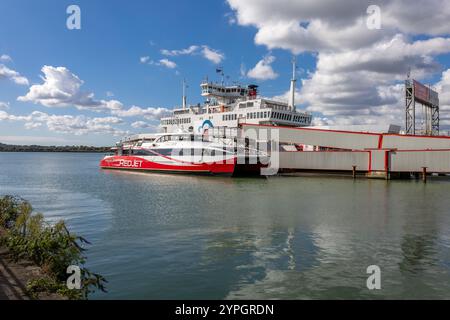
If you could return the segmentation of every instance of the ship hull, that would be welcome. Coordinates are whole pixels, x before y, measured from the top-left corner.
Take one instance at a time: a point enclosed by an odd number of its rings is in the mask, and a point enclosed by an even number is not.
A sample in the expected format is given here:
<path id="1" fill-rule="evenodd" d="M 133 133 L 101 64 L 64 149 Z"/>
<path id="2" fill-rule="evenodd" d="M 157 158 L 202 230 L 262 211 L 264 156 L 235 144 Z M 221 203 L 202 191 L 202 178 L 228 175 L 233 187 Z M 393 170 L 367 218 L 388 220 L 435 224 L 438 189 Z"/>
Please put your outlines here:
<path id="1" fill-rule="evenodd" d="M 100 165 L 101 169 L 115 169 L 135 171 L 161 172 L 170 173 L 201 174 L 224 175 L 232 175 L 234 172 L 236 164 L 236 159 L 229 159 L 225 161 L 210 163 L 195 163 L 165 160 L 164 162 L 158 162 L 154 160 L 146 159 L 145 157 L 127 156 L 108 156 L 101 160 Z"/>

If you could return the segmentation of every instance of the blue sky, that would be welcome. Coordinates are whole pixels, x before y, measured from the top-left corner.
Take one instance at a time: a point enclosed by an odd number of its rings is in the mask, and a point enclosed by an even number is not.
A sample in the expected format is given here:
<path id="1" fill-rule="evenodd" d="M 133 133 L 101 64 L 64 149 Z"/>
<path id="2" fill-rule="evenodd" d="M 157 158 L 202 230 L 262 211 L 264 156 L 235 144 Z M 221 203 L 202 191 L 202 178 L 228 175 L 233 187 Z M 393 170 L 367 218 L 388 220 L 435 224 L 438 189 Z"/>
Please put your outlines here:
<path id="1" fill-rule="evenodd" d="M 403 22 L 404 18 L 394 5 L 380 5 L 386 21 L 381 30 L 368 31 L 366 27 L 358 28 L 358 17 L 366 17 L 366 4 L 356 9 L 353 0 L 347 2 L 351 9 L 340 12 L 333 8 L 334 1 L 328 0 L 322 5 L 302 7 L 312 1 L 280 0 L 277 7 L 269 0 L 189 1 L 77 1 L 43 0 L 38 1 L 2 0 L 0 4 L 0 58 L 0 121 L 0 142 L 16 143 L 108 145 L 125 132 L 153 131 L 158 123 L 158 117 L 181 102 L 181 82 L 184 77 L 188 83 L 188 103 L 201 102 L 199 83 L 206 75 L 216 80 L 215 67 L 221 65 L 230 79 L 244 83 L 258 83 L 263 96 L 283 98 L 289 86 L 291 55 L 296 54 L 299 65 L 298 103 L 317 117 L 317 124 L 339 124 L 391 122 L 403 123 L 401 104 L 401 80 L 405 73 L 405 54 L 410 59 L 408 64 L 416 78 L 436 84 L 441 91 L 448 85 L 444 72 L 450 67 L 448 29 L 422 25 L 422 31 L 413 30 Z M 73 3 L 81 8 L 81 30 L 69 30 L 66 26 L 66 8 Z M 387 72 L 389 66 L 400 66 L 396 72 Z M 441 5 L 440 12 L 448 15 L 448 8 Z M 106 107 L 108 101 L 116 101 L 116 107 Z M 440 38 L 440 42 L 418 43 Z M 215 56 L 206 57 L 205 48 Z M 56 94 L 50 101 L 48 94 Z M 73 89 L 74 82 L 81 85 Z M 42 71 L 46 65 L 48 74 Z"/>

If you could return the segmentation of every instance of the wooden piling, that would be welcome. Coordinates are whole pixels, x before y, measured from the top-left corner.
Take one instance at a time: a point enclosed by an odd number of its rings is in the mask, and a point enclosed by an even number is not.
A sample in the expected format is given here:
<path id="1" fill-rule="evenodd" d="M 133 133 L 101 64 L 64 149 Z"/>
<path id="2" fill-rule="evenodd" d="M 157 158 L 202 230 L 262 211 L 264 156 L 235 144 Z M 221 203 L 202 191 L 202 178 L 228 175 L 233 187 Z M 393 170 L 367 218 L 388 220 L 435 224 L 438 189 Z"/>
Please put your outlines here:
<path id="1" fill-rule="evenodd" d="M 427 167 L 422 167 L 422 179 L 425 184 L 427 181 Z"/>

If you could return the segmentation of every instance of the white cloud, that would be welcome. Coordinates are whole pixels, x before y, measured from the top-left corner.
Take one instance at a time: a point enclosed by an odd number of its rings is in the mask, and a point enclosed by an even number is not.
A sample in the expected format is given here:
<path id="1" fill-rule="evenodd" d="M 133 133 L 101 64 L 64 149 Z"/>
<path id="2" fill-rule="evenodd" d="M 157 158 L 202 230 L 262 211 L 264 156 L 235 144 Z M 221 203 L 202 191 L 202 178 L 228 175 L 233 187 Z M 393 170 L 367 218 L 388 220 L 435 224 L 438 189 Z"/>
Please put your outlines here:
<path id="1" fill-rule="evenodd" d="M 107 91 L 106 94 L 107 97 L 114 97 L 114 93 L 110 91 Z"/>
<path id="2" fill-rule="evenodd" d="M 94 99 L 94 93 L 82 92 L 81 87 L 84 82 L 66 68 L 62 67 L 44 66 L 41 70 L 44 76 L 40 76 L 44 83 L 33 85 L 29 88 L 29 92 L 24 96 L 18 97 L 18 101 L 26 102 L 30 102 L 43 105 L 47 107 L 61 107 L 74 106 L 80 109 L 92 108 L 93 109 L 102 107 L 103 103 Z"/>
<path id="3" fill-rule="evenodd" d="M 203 57 L 216 64 L 218 64 L 220 63 L 224 60 L 225 56 L 224 54 L 217 50 L 209 48 L 208 46 L 202 46 L 202 53 Z"/>
<path id="4" fill-rule="evenodd" d="M 136 117 L 140 116 L 143 117 L 148 120 L 158 120 L 170 114 L 171 114 L 171 110 L 164 108 L 154 108 L 150 107 L 146 108 L 142 108 L 137 106 L 132 106 L 132 107 L 126 110 L 115 110 L 111 113 L 120 117 Z"/>
<path id="5" fill-rule="evenodd" d="M 150 57 L 148 56 L 142 56 L 144 57 L 140 57 L 140 63 L 145 64 L 149 62 L 150 61 Z"/>
<path id="6" fill-rule="evenodd" d="M 8 113 L 5 111 L 0 110 L 0 121 L 29 121 L 31 120 L 31 116 L 20 116 L 12 115 Z"/>
<path id="7" fill-rule="evenodd" d="M 16 83 L 16 84 L 23 85 L 28 85 L 29 83 L 28 79 L 16 71 L 11 69 L 7 67 L 3 64 L 0 64 L 0 80 L 3 78 L 9 79 Z"/>
<path id="8" fill-rule="evenodd" d="M 132 127 L 138 129 L 147 129 L 151 131 L 156 131 L 158 127 L 158 126 L 153 125 L 143 121 L 136 121 L 131 124 Z"/>
<path id="9" fill-rule="evenodd" d="M 35 104 L 40 104 L 47 107 L 68 107 L 73 106 L 80 110 L 107 111 L 117 110 L 123 108 L 122 102 L 115 100 L 96 100 L 93 93 L 82 91 L 81 88 L 84 83 L 79 77 L 72 73 L 69 69 L 62 67 L 44 66 L 41 70 L 44 75 L 40 77 L 44 83 L 32 85 L 26 95 L 18 97 L 17 100 L 23 102 L 31 102 Z"/>
<path id="10" fill-rule="evenodd" d="M 189 55 L 202 55 L 206 59 L 216 64 L 220 63 L 225 59 L 225 55 L 221 52 L 219 50 L 213 49 L 206 45 L 192 45 L 187 48 L 183 49 L 175 50 L 162 49 L 161 54 L 174 57 L 174 56 Z"/>
<path id="11" fill-rule="evenodd" d="M 443 72 L 440 80 L 435 86 L 436 91 L 439 93 L 440 111 L 440 124 L 445 126 L 446 128 L 450 128 L 450 69 L 448 69 Z"/>
<path id="12" fill-rule="evenodd" d="M 120 101 L 116 100 L 108 100 L 110 101 L 101 100 L 102 106 L 106 109 L 112 112 L 112 111 L 119 110 L 123 108 L 123 104 Z"/>
<path id="13" fill-rule="evenodd" d="M 3 54 L 1 55 L 0 56 L 0 61 L 7 62 L 11 62 L 12 60 L 12 59 L 9 55 Z"/>
<path id="14" fill-rule="evenodd" d="M 325 0 L 321 1 L 311 0 L 296 1 L 292 0 L 227 0 L 236 17 L 238 24 L 246 26 L 255 26 L 258 30 L 255 36 L 255 42 L 270 48 L 277 48 L 288 49 L 295 53 L 328 49 L 343 51 L 372 45 L 374 43 L 389 37 L 398 32 L 433 35 L 445 35 L 450 34 L 450 3 L 445 0 L 418 0 L 413 2 L 405 0 L 380 0 L 375 3 L 370 0 Z M 369 30 L 366 25 L 368 5 L 377 4 L 381 10 L 381 30 Z"/>
<path id="15" fill-rule="evenodd" d="M 178 50 L 171 50 L 163 49 L 161 50 L 161 54 L 168 56 L 169 56 L 190 55 L 196 52 L 199 48 L 200 47 L 196 45 L 192 45 L 189 47 L 184 49 Z"/>
<path id="16" fill-rule="evenodd" d="M 9 104 L 8 102 L 4 102 L 0 101 L 0 109 L 2 109 L 6 110 L 10 108 Z"/>
<path id="17" fill-rule="evenodd" d="M 234 16 L 233 12 L 228 12 L 224 14 L 224 16 L 227 20 L 229 25 L 233 25 L 237 24 L 237 21 L 235 15 Z"/>
<path id="18" fill-rule="evenodd" d="M 29 130 L 38 128 L 42 126 L 42 123 L 40 122 L 29 122 L 25 123 L 24 127 Z"/>
<path id="19" fill-rule="evenodd" d="M 161 59 L 158 61 L 151 60 L 149 56 L 145 56 L 140 58 L 140 62 L 143 64 L 153 65 L 158 66 L 163 66 L 170 69 L 173 69 L 177 67 L 177 64 L 174 62 L 166 58 Z"/>
<path id="20" fill-rule="evenodd" d="M 245 78 L 247 74 L 247 70 L 245 64 L 242 62 L 240 65 L 240 76 L 241 78 Z"/>
<path id="21" fill-rule="evenodd" d="M 248 71 L 247 76 L 254 79 L 261 80 L 270 80 L 274 79 L 278 77 L 278 75 L 273 69 L 271 65 L 275 60 L 275 57 L 271 55 L 267 55 L 256 64 L 255 67 Z"/>
<path id="22" fill-rule="evenodd" d="M 402 111 L 403 88 L 402 81 L 410 67 L 414 77 L 420 79 L 432 74 L 440 70 L 440 65 L 433 60 L 434 55 L 450 51 L 450 39 L 437 38 L 409 43 L 403 35 L 396 35 L 391 40 L 384 43 L 379 43 L 371 47 L 343 52 L 319 53 L 317 57 L 317 67 L 315 72 L 302 81 L 302 89 L 300 95 L 300 101 L 308 105 L 307 110 L 314 112 L 318 112 L 327 117 L 341 117 L 346 120 L 353 118 L 355 123 L 362 121 L 370 121 L 370 116 L 377 116 L 381 122 L 384 118 L 393 120 L 392 115 L 398 115 L 396 123 L 403 122 Z"/>
<path id="23" fill-rule="evenodd" d="M 46 125 L 49 131 L 78 135 L 82 135 L 90 133 L 96 133 L 111 134 L 117 136 L 125 135 L 129 132 L 112 127 L 123 123 L 122 119 L 115 117 L 87 117 L 83 115 L 50 115 L 46 113 L 38 111 L 35 111 L 28 115 L 22 116 L 11 115 L 4 111 L 0 111 L 0 121 L 20 121 L 25 122 L 25 129 L 34 129 Z"/>
<path id="24" fill-rule="evenodd" d="M 229 5 L 234 10 L 239 25 L 255 26 L 258 30 L 255 36 L 255 44 L 266 45 L 269 49 L 278 48 L 290 50 L 295 53 L 299 53 L 303 51 L 313 51 L 324 49 L 356 48 L 370 44 L 383 38 L 384 34 L 370 30 L 365 26 L 366 10 L 369 4 L 370 0 L 349 0 L 345 1 L 327 0 L 322 1 L 310 0 L 295 1 L 289 0 L 280 0 L 276 1 L 266 0 L 228 0 Z"/>
<path id="25" fill-rule="evenodd" d="M 177 66 L 177 64 L 176 63 L 165 58 L 160 60 L 159 61 L 160 65 L 164 66 L 170 69 L 176 68 Z"/>

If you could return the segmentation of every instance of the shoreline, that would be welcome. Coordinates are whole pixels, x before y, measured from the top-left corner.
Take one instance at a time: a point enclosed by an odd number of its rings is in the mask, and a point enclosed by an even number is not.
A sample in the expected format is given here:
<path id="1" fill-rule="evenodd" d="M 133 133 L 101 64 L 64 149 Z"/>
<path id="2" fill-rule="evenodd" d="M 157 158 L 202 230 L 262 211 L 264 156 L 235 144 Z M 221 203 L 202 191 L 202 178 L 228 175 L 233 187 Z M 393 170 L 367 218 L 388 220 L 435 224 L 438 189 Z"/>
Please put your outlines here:
<path id="1" fill-rule="evenodd" d="M 63 151 L 51 150 L 47 151 L 43 150 L 33 150 L 35 151 L 29 150 L 18 150 L 8 151 L 0 150 L 0 153 L 96 153 L 100 154 L 102 153 L 106 153 L 109 151 Z"/>
<path id="2" fill-rule="evenodd" d="M 102 153 L 109 152 L 111 147 L 102 146 L 96 147 L 97 146 L 75 145 L 69 145 L 59 146 L 51 145 L 47 146 L 39 145 L 16 145 L 0 143 L 0 152 L 55 152 L 60 153 L 58 152 L 77 153 Z"/>
<path id="3" fill-rule="evenodd" d="M 41 278 L 46 275 L 42 268 L 29 261 L 22 259 L 16 262 L 10 259 L 10 254 L 7 248 L 0 246 L 0 300 L 64 300 L 64 297 L 58 294 L 52 293 L 41 293 L 35 298 L 30 297 L 27 291 L 27 284 L 29 281 Z M 0 230 L 0 237 L 4 236 L 5 232 L 1 227 Z"/>

